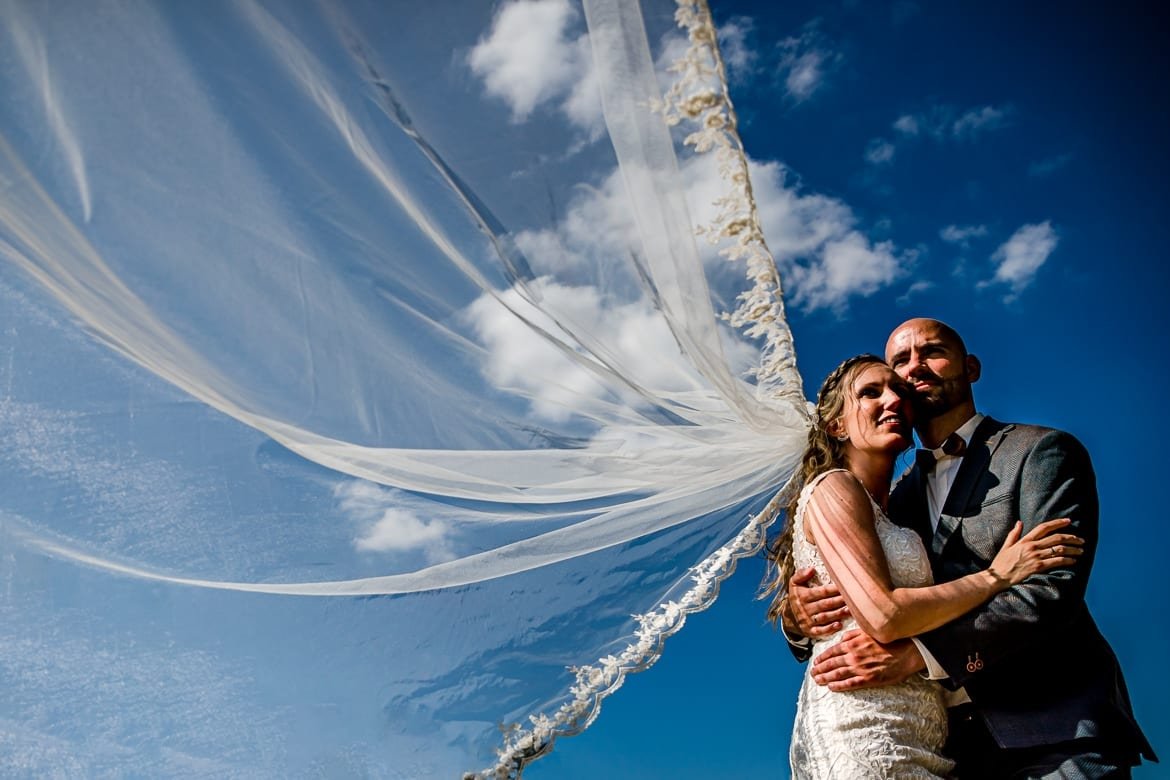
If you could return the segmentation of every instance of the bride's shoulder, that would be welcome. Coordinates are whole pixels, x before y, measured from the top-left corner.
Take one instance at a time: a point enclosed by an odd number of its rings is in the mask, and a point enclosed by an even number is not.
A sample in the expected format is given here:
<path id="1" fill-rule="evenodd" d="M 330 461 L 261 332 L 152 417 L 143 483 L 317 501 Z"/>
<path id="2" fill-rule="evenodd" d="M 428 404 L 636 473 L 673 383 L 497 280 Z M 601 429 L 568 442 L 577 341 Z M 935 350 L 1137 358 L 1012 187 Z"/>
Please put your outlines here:
<path id="1" fill-rule="evenodd" d="M 835 489 L 844 489 L 851 485 L 862 486 L 855 475 L 843 468 L 833 468 L 816 475 L 808 484 L 809 489 L 814 490 L 822 486 Z"/>
<path id="2" fill-rule="evenodd" d="M 858 504 L 869 505 L 868 493 L 855 475 L 845 469 L 832 469 L 817 475 L 806 487 L 810 502 L 821 505 L 836 505 L 853 506 Z"/>
<path id="3" fill-rule="evenodd" d="M 864 487 L 852 473 L 843 469 L 833 469 L 818 475 L 806 486 L 797 515 L 806 536 L 814 546 L 818 537 L 826 533 L 836 536 L 860 522 L 875 522 L 872 506 Z"/>

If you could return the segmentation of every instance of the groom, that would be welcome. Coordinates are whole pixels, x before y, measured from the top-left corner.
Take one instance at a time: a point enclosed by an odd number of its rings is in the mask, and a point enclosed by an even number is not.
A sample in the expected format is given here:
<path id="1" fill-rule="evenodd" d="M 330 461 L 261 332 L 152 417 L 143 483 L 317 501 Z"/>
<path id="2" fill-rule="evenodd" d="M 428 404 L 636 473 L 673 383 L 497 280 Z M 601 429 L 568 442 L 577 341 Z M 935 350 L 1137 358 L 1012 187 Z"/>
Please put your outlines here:
<path id="1" fill-rule="evenodd" d="M 1088 453 L 1071 435 L 1051 429 L 1003 423 L 976 413 L 971 385 L 980 377 L 981 365 L 952 328 L 934 319 L 912 319 L 895 328 L 886 345 L 886 362 L 914 388 L 917 432 L 926 449 L 890 494 L 890 518 L 919 532 L 930 555 L 936 581 L 947 581 L 986 568 L 1016 520 L 1023 520 L 1025 533 L 1042 521 L 1066 516 L 1074 521 L 1068 531 L 1085 539 L 1084 553 L 1073 566 L 1035 576 L 949 624 L 913 639 L 883 645 L 857 630 L 814 660 L 813 679 L 833 690 L 852 690 L 896 683 L 916 673 L 941 681 L 949 695 L 950 735 L 945 752 L 957 762 L 957 778 L 1128 778 L 1141 757 L 1157 760 L 1134 718 L 1117 660 L 1089 614 L 1083 598 L 1098 538 L 1098 507 L 1094 476 Z M 810 637 L 830 635 L 848 611 L 835 586 L 814 587 L 808 569 L 790 580 L 786 633 Z"/>

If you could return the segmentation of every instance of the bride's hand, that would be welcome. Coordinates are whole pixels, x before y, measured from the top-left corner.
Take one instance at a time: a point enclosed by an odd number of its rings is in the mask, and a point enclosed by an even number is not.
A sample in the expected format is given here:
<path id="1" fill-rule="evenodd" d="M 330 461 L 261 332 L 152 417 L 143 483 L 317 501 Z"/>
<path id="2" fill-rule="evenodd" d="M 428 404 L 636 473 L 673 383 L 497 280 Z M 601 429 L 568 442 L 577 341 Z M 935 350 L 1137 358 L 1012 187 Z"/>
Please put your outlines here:
<path id="1" fill-rule="evenodd" d="M 1041 523 L 1026 534 L 1022 534 L 1022 522 L 1017 522 L 1007 536 L 1004 543 L 987 570 L 1004 589 L 1017 584 L 1031 575 L 1056 568 L 1072 565 L 1083 552 L 1084 539 L 1071 534 L 1058 532 L 1072 521 L 1068 518 L 1059 518 Z"/>

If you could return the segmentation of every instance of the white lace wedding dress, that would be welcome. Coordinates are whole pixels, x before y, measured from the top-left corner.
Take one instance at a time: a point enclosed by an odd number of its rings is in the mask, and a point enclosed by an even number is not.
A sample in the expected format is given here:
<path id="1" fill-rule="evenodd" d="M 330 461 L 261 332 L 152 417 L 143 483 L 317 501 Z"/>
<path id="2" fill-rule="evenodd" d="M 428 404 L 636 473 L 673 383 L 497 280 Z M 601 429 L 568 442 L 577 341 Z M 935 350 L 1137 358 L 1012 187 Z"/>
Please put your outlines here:
<path id="1" fill-rule="evenodd" d="M 941 686 L 914 675 L 905 683 L 879 688 L 837 693 L 814 683 L 807 669 L 799 696 L 790 752 L 793 780 L 841 780 L 859 778 L 888 779 L 945 777 L 954 765 L 939 754 L 946 736 L 946 715 Z M 901 588 L 930 585 L 933 581 L 927 554 L 916 532 L 894 525 L 872 500 L 877 533 L 889 565 L 893 583 Z M 823 583 L 832 581 L 818 548 L 807 539 L 803 523 L 805 504 L 823 473 L 802 490 L 795 518 L 793 549 L 796 568 L 813 567 Z M 857 627 L 856 620 L 848 617 L 839 633 L 814 643 L 813 657 L 838 642 L 844 633 Z"/>

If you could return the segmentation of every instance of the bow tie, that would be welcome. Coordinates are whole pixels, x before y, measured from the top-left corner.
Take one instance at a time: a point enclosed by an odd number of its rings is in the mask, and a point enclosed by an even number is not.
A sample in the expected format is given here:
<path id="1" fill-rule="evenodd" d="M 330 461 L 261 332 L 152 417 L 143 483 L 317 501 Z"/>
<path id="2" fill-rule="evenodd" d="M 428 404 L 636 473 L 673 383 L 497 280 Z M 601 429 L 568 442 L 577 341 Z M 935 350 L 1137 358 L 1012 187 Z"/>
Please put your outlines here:
<path id="1" fill-rule="evenodd" d="M 941 450 L 943 455 L 949 456 L 962 457 L 965 453 L 967 446 L 965 440 L 956 432 L 947 437 L 939 449 Z M 919 449 L 916 453 L 916 464 L 922 473 L 929 474 L 934 470 L 938 457 L 937 450 Z"/>

